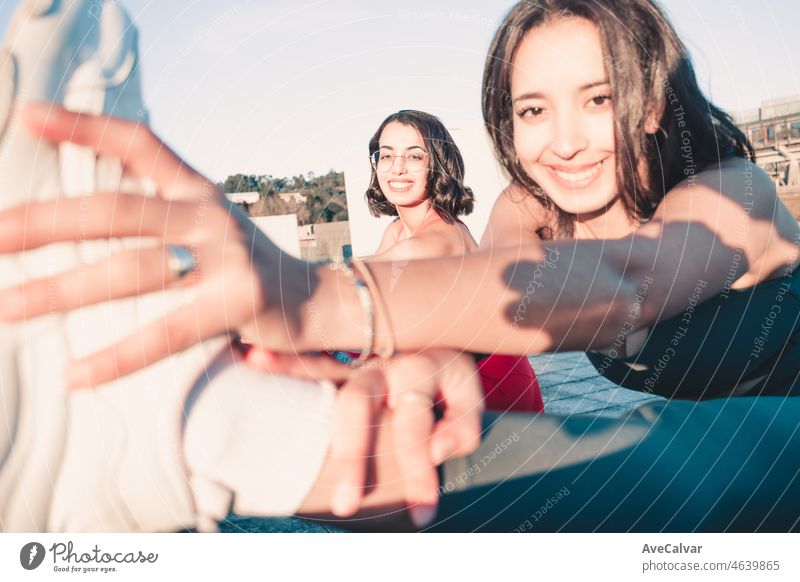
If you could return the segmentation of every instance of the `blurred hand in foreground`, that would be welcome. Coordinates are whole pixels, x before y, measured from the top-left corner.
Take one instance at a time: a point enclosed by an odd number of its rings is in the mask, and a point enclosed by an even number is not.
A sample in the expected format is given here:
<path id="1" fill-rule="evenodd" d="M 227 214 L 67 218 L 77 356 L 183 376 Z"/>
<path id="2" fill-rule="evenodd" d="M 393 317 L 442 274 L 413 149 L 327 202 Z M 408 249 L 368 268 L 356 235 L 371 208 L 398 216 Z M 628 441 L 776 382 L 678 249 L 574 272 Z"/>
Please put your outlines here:
<path id="1" fill-rule="evenodd" d="M 411 355 L 401 355 L 385 360 L 369 359 L 363 367 L 355 369 L 336 361 L 328 355 L 299 355 L 274 353 L 254 348 L 248 352 L 247 361 L 261 370 L 317 380 L 328 379 L 340 385 L 335 412 L 335 430 L 330 454 L 339 474 L 331 499 L 333 514 L 348 518 L 358 510 L 368 485 L 368 467 L 383 410 L 387 407 L 393 412 L 390 429 L 403 482 L 406 502 L 415 525 L 422 528 L 435 518 L 439 487 L 436 466 L 448 458 L 468 454 L 477 449 L 480 439 L 483 394 L 473 360 L 471 356 L 448 350 L 431 350 Z M 437 421 L 434 406 L 442 416 Z"/>
<path id="2" fill-rule="evenodd" d="M 0 212 L 0 253 L 11 253 L 42 247 L 54 243 L 143 236 L 157 244 L 123 251 L 97 263 L 86 265 L 46 279 L 34 280 L 0 291 L 0 321 L 20 320 L 176 287 L 193 286 L 192 300 L 110 347 L 71 364 L 67 372 L 70 387 L 94 386 L 123 376 L 212 337 L 239 332 L 259 338 L 258 328 L 267 329 L 275 344 L 290 349 L 300 326 L 300 313 L 314 279 L 308 264 L 282 253 L 258 228 L 207 179 L 189 167 L 144 125 L 120 119 L 74 113 L 49 104 L 29 104 L 22 113 L 25 124 L 37 138 L 53 143 L 71 142 L 94 150 L 97 155 L 120 159 L 129 175 L 150 181 L 158 191 L 155 197 L 117 192 L 89 193 L 84 197 L 31 202 Z M 190 273 L 175 272 L 173 247 L 183 247 L 184 255 L 193 258 Z"/>

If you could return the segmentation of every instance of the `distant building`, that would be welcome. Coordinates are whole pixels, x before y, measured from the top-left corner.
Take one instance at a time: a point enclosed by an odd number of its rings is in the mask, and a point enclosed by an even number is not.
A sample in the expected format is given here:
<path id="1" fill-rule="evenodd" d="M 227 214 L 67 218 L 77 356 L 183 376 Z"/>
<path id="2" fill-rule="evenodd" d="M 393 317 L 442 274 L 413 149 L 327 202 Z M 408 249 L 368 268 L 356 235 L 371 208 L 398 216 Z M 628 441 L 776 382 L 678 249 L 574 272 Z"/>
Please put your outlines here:
<path id="1" fill-rule="evenodd" d="M 227 193 L 226 197 L 232 202 L 240 204 L 249 205 L 256 203 L 260 197 L 260 192 L 254 192 Z"/>
<path id="2" fill-rule="evenodd" d="M 339 222 L 308 224 L 298 227 L 301 257 L 305 260 L 312 261 L 328 260 L 330 261 L 339 262 L 352 257 L 352 249 L 349 224 L 348 220 Z"/>
<path id="3" fill-rule="evenodd" d="M 756 163 L 771 176 L 777 187 L 780 196 L 796 217 L 800 218 L 800 95 L 764 101 L 759 108 L 733 114 L 734 121 L 748 136 L 756 152 Z"/>
<path id="4" fill-rule="evenodd" d="M 299 204 L 305 204 L 307 197 L 298 191 L 292 191 L 290 192 L 280 192 L 277 194 L 279 198 L 285 202 Z"/>
<path id="5" fill-rule="evenodd" d="M 314 262 L 319 261 L 341 262 L 352 257 L 352 250 L 349 226 L 349 222 L 345 221 L 298 226 L 296 214 L 250 217 L 257 227 L 285 252 L 296 258 Z"/>

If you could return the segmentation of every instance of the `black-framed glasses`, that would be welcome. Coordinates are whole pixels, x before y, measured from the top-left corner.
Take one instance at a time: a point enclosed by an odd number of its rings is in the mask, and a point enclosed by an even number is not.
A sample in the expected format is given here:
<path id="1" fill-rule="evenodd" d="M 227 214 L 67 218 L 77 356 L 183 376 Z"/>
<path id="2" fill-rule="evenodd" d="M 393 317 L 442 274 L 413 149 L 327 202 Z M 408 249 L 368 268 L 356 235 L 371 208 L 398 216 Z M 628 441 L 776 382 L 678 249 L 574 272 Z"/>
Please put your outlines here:
<path id="1" fill-rule="evenodd" d="M 428 153 L 420 149 L 415 149 L 401 154 L 393 154 L 386 150 L 373 152 L 370 157 L 371 162 L 376 171 L 381 173 L 390 171 L 394 164 L 396 158 L 401 158 L 405 164 L 406 169 L 410 172 L 417 172 L 427 169 L 427 161 Z"/>

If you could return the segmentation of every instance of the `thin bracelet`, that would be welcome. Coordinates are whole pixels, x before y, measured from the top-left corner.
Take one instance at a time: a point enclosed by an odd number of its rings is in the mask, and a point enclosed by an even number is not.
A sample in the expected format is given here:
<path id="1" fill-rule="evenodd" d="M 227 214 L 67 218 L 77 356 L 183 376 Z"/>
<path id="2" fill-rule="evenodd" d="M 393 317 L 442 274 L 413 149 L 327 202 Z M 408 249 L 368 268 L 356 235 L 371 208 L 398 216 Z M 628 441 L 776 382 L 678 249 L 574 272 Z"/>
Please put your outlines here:
<path id="1" fill-rule="evenodd" d="M 367 262 L 359 260 L 352 260 L 352 267 L 360 273 L 372 295 L 378 316 L 382 318 L 386 323 L 386 332 L 385 334 L 387 343 L 386 347 L 380 350 L 375 350 L 376 355 L 382 359 L 387 359 L 391 357 L 395 354 L 395 340 L 387 307 L 376 281 Z M 373 335 L 375 332 L 375 325 L 373 325 Z M 373 336 L 373 347 L 376 339 Z"/>
<path id="2" fill-rule="evenodd" d="M 337 271 L 344 271 L 348 279 L 352 281 L 357 292 L 364 317 L 364 338 L 363 347 L 357 359 L 348 364 L 353 367 L 360 367 L 365 363 L 372 353 L 374 334 L 374 312 L 372 298 L 368 287 L 364 280 L 358 277 L 352 267 L 346 263 L 328 263 L 331 269 Z"/>

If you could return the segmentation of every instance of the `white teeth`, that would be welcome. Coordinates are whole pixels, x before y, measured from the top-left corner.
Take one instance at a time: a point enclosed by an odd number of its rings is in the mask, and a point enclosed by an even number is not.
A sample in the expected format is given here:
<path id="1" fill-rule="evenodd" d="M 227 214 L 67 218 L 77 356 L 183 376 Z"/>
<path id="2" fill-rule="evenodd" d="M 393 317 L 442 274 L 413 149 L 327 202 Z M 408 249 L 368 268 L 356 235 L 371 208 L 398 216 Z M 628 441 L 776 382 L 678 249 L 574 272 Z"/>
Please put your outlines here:
<path id="1" fill-rule="evenodd" d="M 388 183 L 392 188 L 397 189 L 406 189 L 411 187 L 413 183 L 412 182 L 402 181 L 403 182 L 397 181 L 389 181 Z"/>
<path id="2" fill-rule="evenodd" d="M 594 177 L 600 169 L 601 163 L 597 163 L 590 169 L 580 172 L 567 172 L 556 170 L 554 171 L 560 179 L 572 183 L 577 183 L 589 180 L 589 179 Z"/>

